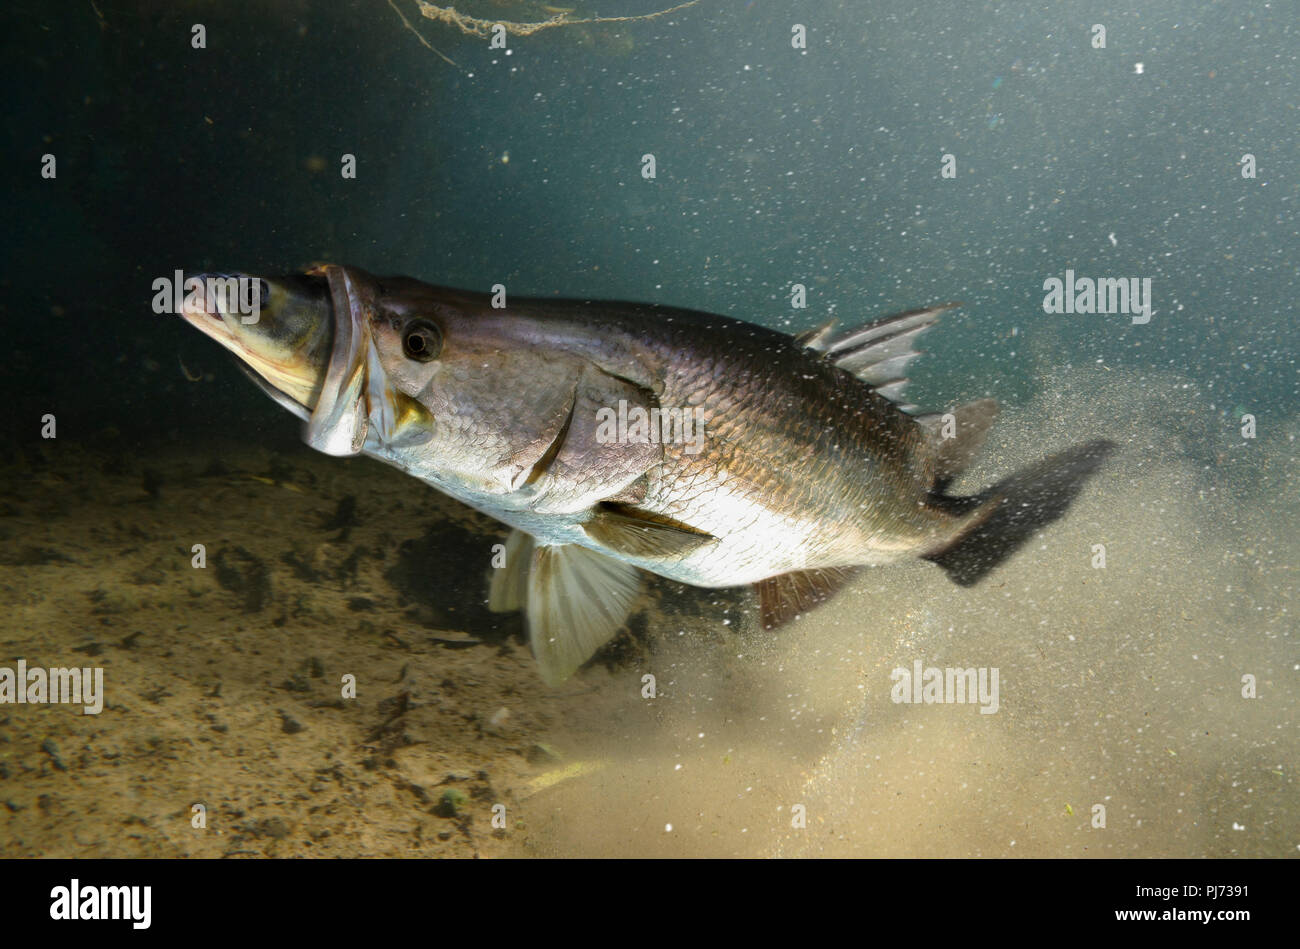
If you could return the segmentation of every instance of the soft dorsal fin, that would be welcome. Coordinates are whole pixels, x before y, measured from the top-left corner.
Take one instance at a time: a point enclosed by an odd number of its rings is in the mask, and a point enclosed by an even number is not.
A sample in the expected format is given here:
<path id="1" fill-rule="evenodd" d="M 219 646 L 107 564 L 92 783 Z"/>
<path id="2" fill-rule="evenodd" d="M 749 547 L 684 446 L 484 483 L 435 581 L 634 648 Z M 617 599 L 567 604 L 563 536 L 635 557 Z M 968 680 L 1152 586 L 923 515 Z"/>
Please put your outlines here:
<path id="1" fill-rule="evenodd" d="M 918 336 L 936 323 L 938 315 L 961 304 L 950 302 L 887 316 L 867 324 L 846 329 L 833 337 L 818 340 L 819 345 L 811 347 L 823 352 L 832 363 L 875 387 L 878 394 L 901 405 L 904 401 L 903 390 L 907 382 L 905 371 L 910 362 L 922 354 L 913 347 Z M 829 326 L 817 332 L 829 332 Z"/>
<path id="2" fill-rule="evenodd" d="M 942 493 L 948 483 L 965 469 L 982 445 L 999 409 L 996 399 L 984 398 L 958 407 L 951 412 L 952 418 L 945 422 L 949 413 L 939 413 L 917 416 L 917 421 L 925 432 L 926 436 L 920 468 L 922 484 L 929 490 Z"/>
<path id="3" fill-rule="evenodd" d="M 769 578 L 754 584 L 759 597 L 761 620 L 764 630 L 778 628 L 824 602 L 855 576 L 859 567 L 839 567 L 796 571 Z"/>

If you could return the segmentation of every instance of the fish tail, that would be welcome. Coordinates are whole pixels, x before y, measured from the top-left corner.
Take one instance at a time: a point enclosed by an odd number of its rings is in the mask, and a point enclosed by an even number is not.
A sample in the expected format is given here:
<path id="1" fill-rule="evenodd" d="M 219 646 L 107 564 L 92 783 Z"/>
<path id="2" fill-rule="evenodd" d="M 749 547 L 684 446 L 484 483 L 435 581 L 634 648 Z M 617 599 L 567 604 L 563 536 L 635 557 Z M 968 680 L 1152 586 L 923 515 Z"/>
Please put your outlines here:
<path id="1" fill-rule="evenodd" d="M 942 512 L 951 528 L 942 540 L 923 554 L 923 558 L 934 560 L 949 552 L 962 543 L 993 517 L 997 510 L 1006 500 L 1005 495 L 997 494 L 991 496 L 984 494 L 972 497 L 958 497 L 936 494 L 927 501 L 927 507 Z"/>

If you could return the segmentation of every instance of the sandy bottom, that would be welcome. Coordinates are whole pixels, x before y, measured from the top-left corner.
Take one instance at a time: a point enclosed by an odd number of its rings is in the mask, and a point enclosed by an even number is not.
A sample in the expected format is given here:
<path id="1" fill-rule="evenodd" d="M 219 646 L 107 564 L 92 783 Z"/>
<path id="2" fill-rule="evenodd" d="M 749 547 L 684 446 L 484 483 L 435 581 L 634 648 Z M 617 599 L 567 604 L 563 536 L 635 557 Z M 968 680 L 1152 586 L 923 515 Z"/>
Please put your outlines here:
<path id="1" fill-rule="evenodd" d="M 138 457 L 103 432 L 90 443 L 47 442 L 7 468 L 0 514 L 0 666 L 102 666 L 107 700 L 99 716 L 65 705 L 0 705 L 0 856 L 714 856 L 1276 856 L 1300 854 L 1296 612 L 1298 419 L 1262 419 L 1254 441 L 1183 378 L 1094 370 L 1044 378 L 1038 402 L 1005 411 L 965 489 L 973 491 L 1052 451 L 1099 436 L 1116 440 L 1121 450 L 1061 519 L 976 588 L 956 587 L 931 563 L 867 571 L 836 600 L 777 634 L 757 630 L 748 593 L 697 591 L 656 580 L 625 634 L 564 688 L 548 690 L 535 675 L 518 616 L 493 616 L 483 607 L 492 548 L 507 531 L 379 463 L 232 445 Z M 914 665 L 997 670 L 998 711 L 982 715 L 979 704 L 895 703 L 890 671 Z M 193 544 L 206 545 L 206 568 L 192 567 Z M 356 698 L 343 697 L 343 677 L 355 676 Z M 206 826 L 194 827 L 193 805 L 205 807 Z"/>

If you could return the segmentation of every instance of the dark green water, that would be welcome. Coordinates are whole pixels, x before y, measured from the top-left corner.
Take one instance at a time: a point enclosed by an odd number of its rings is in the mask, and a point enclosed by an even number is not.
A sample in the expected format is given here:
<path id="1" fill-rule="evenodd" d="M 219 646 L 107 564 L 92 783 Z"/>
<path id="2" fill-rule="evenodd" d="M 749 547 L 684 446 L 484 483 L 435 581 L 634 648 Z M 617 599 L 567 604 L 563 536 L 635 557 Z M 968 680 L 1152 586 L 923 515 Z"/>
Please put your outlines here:
<path id="1" fill-rule="evenodd" d="M 1005 399 L 1028 395 L 1025 345 L 1046 336 L 1060 362 L 1179 369 L 1212 386 L 1221 404 L 1277 412 L 1295 408 L 1298 155 L 1295 138 L 1295 12 L 1277 4 L 1149 3 L 1137 14 L 1125 6 L 1066 3 L 1036 12 L 1015 5 L 965 4 L 919 13 L 903 2 L 822 6 L 810 20 L 807 52 L 790 49 L 791 16 L 774 4 L 701 4 L 665 19 L 614 28 L 555 29 L 515 43 L 511 56 L 404 11 L 460 68 L 451 67 L 419 44 L 385 3 L 104 3 L 102 26 L 89 5 L 11 4 L 5 14 L 7 234 L 3 279 L 6 317 L 24 322 L 4 384 L 16 418 L 81 385 L 115 394 L 89 408 L 95 423 L 121 425 L 124 400 L 143 435 L 182 426 L 194 399 L 227 416 L 254 396 L 185 392 L 173 370 L 178 350 L 191 366 L 211 357 L 202 342 L 139 306 L 151 279 L 174 269 L 290 271 L 322 258 L 479 289 L 501 280 L 518 293 L 618 297 L 674 303 L 797 330 L 833 314 L 848 322 L 941 299 L 968 303 L 926 346 L 936 354 L 917 373 L 940 399 L 989 389 Z M 1144 327 L 1115 316 L 1046 316 L 1042 281 L 1072 267 L 1079 275 L 1150 277 L 1157 315 Z M 807 310 L 791 311 L 788 287 L 798 281 L 811 288 Z M 59 178 L 42 181 L 37 168 L 42 154 L 58 156 Z M 359 156 L 355 181 L 337 175 L 340 154 Z M 1258 178 L 1243 180 L 1237 165 L 1245 152 L 1257 157 Z M 189 26 L 208 26 L 208 49 L 190 49 Z M 1090 47 L 1091 23 L 1107 25 L 1107 49 Z M 658 178 L 643 180 L 639 160 L 655 154 Z M 945 152 L 957 159 L 956 179 L 939 177 Z"/>

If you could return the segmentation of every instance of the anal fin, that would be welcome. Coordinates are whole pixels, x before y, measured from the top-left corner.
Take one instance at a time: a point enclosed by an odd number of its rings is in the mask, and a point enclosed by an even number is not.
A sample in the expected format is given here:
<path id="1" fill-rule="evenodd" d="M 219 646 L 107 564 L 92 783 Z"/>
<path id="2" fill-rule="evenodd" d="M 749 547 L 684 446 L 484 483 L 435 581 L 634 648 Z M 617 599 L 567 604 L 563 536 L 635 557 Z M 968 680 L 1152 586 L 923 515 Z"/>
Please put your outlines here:
<path id="1" fill-rule="evenodd" d="M 860 568 L 856 567 L 834 567 L 791 572 L 768 578 L 753 585 L 759 597 L 761 620 L 764 629 L 775 629 L 825 602 L 854 577 Z"/>

